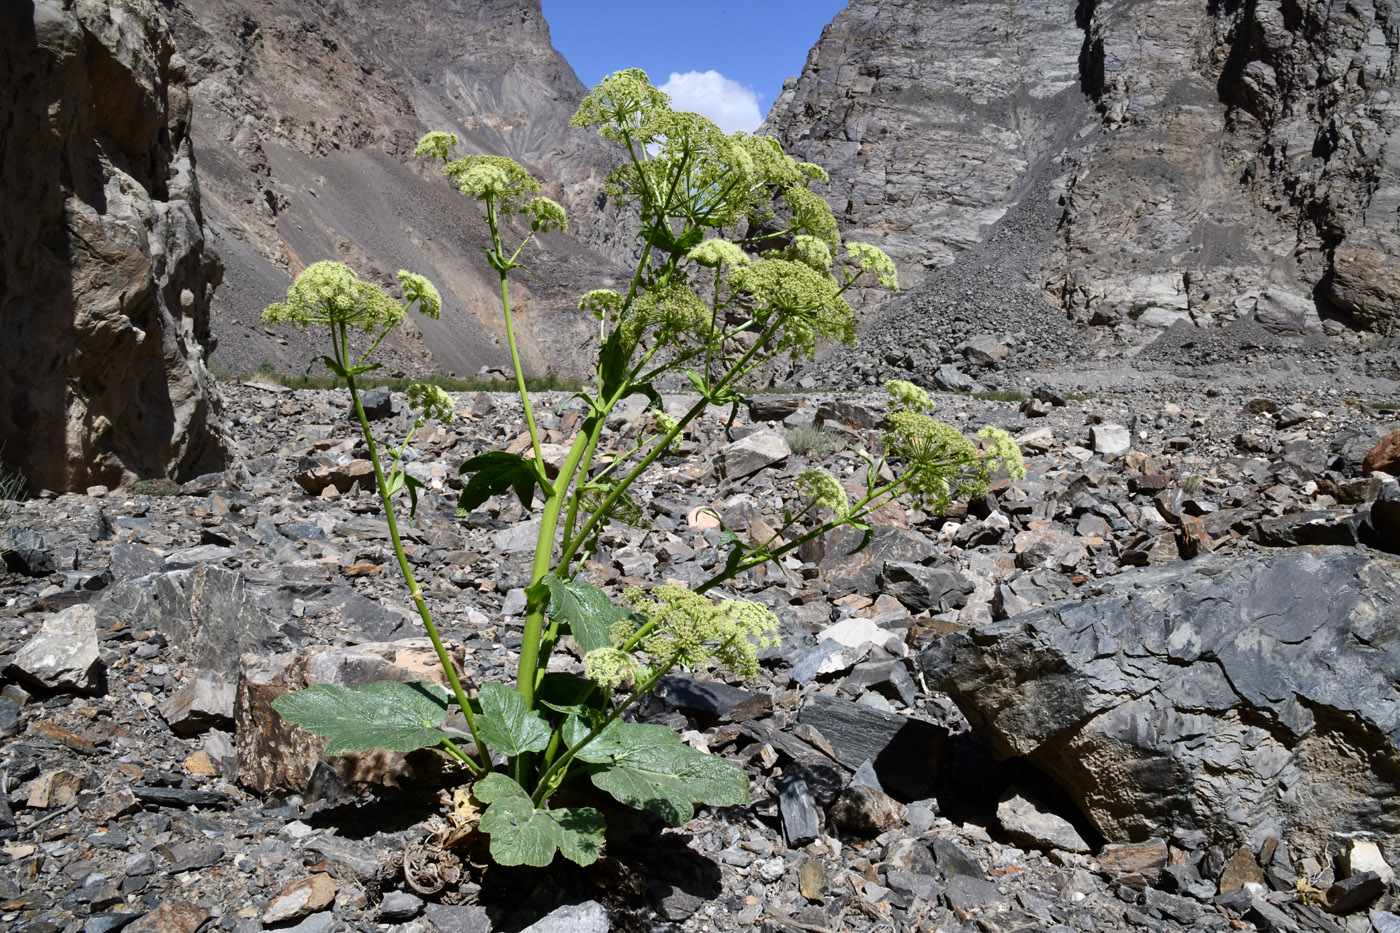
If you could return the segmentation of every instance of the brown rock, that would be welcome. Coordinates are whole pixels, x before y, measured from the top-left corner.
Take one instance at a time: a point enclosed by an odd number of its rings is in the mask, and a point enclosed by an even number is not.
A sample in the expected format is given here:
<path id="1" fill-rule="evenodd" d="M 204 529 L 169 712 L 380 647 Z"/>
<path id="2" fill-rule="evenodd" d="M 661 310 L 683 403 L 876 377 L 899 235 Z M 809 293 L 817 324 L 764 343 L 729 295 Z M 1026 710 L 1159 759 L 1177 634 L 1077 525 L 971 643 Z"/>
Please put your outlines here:
<path id="1" fill-rule="evenodd" d="M 1400 431 L 1396 431 L 1383 438 L 1368 452 L 1363 460 L 1363 470 L 1367 473 L 1379 471 L 1394 475 L 1400 475 Z"/>
<path id="2" fill-rule="evenodd" d="M 298 464 L 297 471 L 294 475 L 294 481 L 309 494 L 318 495 L 330 485 L 330 472 L 334 465 L 330 458 L 322 455 L 311 457 L 303 457 Z"/>
<path id="3" fill-rule="evenodd" d="M 800 891 L 803 897 L 810 902 L 819 903 L 823 900 L 823 892 L 827 882 L 825 863 L 821 858 L 812 858 L 804 861 L 799 870 L 798 878 Z"/>
<path id="4" fill-rule="evenodd" d="M 184 735 L 195 734 L 213 728 L 228 728 L 232 723 L 234 700 L 234 686 L 222 677 L 215 674 L 200 672 L 190 679 L 175 692 L 160 708 L 161 714 L 174 732 Z"/>
<path id="5" fill-rule="evenodd" d="M 107 791 L 97 796 L 87 811 L 89 818 L 95 823 L 103 823 L 137 811 L 140 806 L 133 793 L 129 788 L 122 787 Z"/>
<path id="6" fill-rule="evenodd" d="M 355 459 L 330 469 L 329 482 L 342 494 L 349 492 L 357 483 L 361 490 L 372 490 L 376 488 L 373 465 L 369 460 Z"/>
<path id="7" fill-rule="evenodd" d="M 328 874 L 320 873 L 290 884 L 268 902 L 262 914 L 262 921 L 266 926 L 299 919 L 326 908 L 333 902 L 338 889 L 336 883 Z"/>
<path id="8" fill-rule="evenodd" d="M 336 684 L 353 689 L 378 680 L 409 682 L 430 681 L 447 685 L 429 639 L 425 637 L 341 648 L 318 646 L 268 658 L 245 655 L 236 693 L 234 717 L 237 737 L 238 783 L 261 794 L 303 791 L 321 757 L 324 741 L 283 720 L 270 705 L 278 696 L 316 684 Z M 335 766 L 344 781 L 360 783 L 384 783 L 411 776 L 414 768 L 402 754 L 379 751 L 335 757 Z M 462 660 L 459 654 L 453 658 L 460 677 Z"/>
<path id="9" fill-rule="evenodd" d="M 1167 857 L 1167 846 L 1163 840 L 1154 838 L 1141 843 L 1106 846 L 1098 857 L 1100 870 L 1111 882 L 1139 890 L 1155 885 L 1166 865 Z"/>
<path id="10" fill-rule="evenodd" d="M 1219 894 L 1225 894 L 1242 887 L 1248 882 L 1267 886 L 1267 880 L 1249 847 L 1239 847 L 1227 861 L 1221 873 L 1218 883 Z"/>
<path id="11" fill-rule="evenodd" d="M 1179 550 L 1182 556 L 1188 559 L 1213 550 L 1214 544 L 1212 539 L 1200 518 L 1184 513 L 1180 516 Z"/>
<path id="12" fill-rule="evenodd" d="M 136 933 L 195 933 L 209 918 L 209 913 L 204 909 L 194 905 L 178 901 L 165 901 L 158 905 L 155 909 L 134 921 L 123 930 Z"/>
<path id="13" fill-rule="evenodd" d="M 184 767 L 189 774 L 212 777 L 217 775 L 218 771 L 207 751 L 199 750 L 188 756 L 184 761 Z"/>
<path id="14" fill-rule="evenodd" d="M 30 789 L 27 804 L 30 808 L 44 809 L 64 806 L 72 801 L 82 786 L 82 777 L 74 772 L 62 769 L 41 773 Z"/>
<path id="15" fill-rule="evenodd" d="M 871 838 L 902 826 L 907 815 L 907 807 L 879 789 L 867 786 L 851 786 L 844 791 L 832 807 L 830 817 L 838 827 L 859 836 Z"/>

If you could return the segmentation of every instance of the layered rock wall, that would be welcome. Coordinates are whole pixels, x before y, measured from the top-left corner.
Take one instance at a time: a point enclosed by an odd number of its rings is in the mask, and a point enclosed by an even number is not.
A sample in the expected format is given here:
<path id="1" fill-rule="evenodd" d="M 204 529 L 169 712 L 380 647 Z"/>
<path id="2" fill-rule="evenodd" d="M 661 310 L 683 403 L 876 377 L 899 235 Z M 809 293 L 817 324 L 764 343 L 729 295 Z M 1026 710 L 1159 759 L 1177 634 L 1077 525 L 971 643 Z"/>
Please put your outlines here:
<path id="1" fill-rule="evenodd" d="M 1391 265 L 1396 252 L 1400 178 L 1395 138 L 1396 5 L 1382 0 L 1358 3 L 1276 2 L 1221 3 L 1179 0 L 1149 4 L 1103 0 L 1089 6 L 1085 20 L 1084 85 L 1098 103 L 1104 125 L 1067 198 L 1060 245 L 1046 257 L 1046 289 L 1074 319 L 1123 326 L 1135 320 L 1147 333 L 1185 318 L 1200 326 L 1251 317 L 1278 331 L 1340 330 L 1334 319 L 1350 317 L 1364 329 L 1389 332 L 1400 293 Z"/>
<path id="2" fill-rule="evenodd" d="M 765 124 L 800 155 L 831 168 L 829 200 L 848 223 L 891 251 L 908 287 L 988 241 L 1025 197 L 1057 198 L 1053 224 L 1008 231 L 1032 255 L 1021 273 L 1036 280 L 1050 306 L 1079 323 L 1101 325 L 1122 341 L 1140 345 L 1177 322 L 1213 327 L 1244 318 L 1281 332 L 1340 332 L 1347 323 L 1383 333 L 1393 330 L 1400 294 L 1393 258 L 1400 249 L 1400 162 L 1395 91 L 1400 7 L 1391 0 L 1339 3 L 1314 0 L 1105 0 L 975 3 L 856 0 L 834 19 Z M 968 297 L 930 287 L 929 300 L 888 304 L 890 314 L 919 317 Z M 998 294 L 975 295 L 976 314 L 995 322 Z M 1073 96 L 1094 109 L 1075 109 Z"/>
<path id="3" fill-rule="evenodd" d="M 76 1 L 41 0 L 0 7 L 0 189 L 0 401 L 0 457 L 24 473 L 32 486 L 65 491 L 99 483 L 115 486 L 141 477 L 185 477 L 220 467 L 225 451 L 217 423 L 217 394 L 204 363 L 210 295 L 220 273 L 216 260 L 206 252 L 189 130 L 191 117 L 181 61 L 151 0 Z"/>
<path id="4" fill-rule="evenodd" d="M 1027 174 L 1060 151 L 1063 126 L 1088 119 L 1080 94 L 1078 58 L 1083 41 L 1074 0 L 1027 3 L 1018 0 L 915 2 L 854 0 L 827 26 L 798 78 L 789 81 L 759 132 L 776 136 L 789 152 L 827 167 L 832 179 L 825 195 L 851 237 L 877 243 L 895 259 L 903 284 L 912 285 L 974 244 L 1025 193 Z M 879 300 L 879 292 L 864 296 L 870 308 Z"/>

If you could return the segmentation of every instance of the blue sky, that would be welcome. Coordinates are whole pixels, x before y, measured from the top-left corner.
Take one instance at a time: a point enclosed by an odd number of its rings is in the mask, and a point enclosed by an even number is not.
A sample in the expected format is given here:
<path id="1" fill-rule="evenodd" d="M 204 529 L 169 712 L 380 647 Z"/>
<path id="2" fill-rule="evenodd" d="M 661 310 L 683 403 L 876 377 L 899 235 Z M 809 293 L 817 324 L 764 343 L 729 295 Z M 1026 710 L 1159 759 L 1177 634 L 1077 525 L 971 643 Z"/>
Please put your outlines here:
<path id="1" fill-rule="evenodd" d="M 541 0 L 554 47 L 565 56 L 585 85 L 592 86 L 612 71 L 638 66 L 648 73 L 653 83 L 666 89 L 677 109 L 695 110 L 715 120 L 726 131 L 754 129 L 767 114 L 787 77 L 799 74 L 823 27 L 846 5 L 846 0 L 712 0 L 707 4 L 678 3 L 673 0 Z"/>

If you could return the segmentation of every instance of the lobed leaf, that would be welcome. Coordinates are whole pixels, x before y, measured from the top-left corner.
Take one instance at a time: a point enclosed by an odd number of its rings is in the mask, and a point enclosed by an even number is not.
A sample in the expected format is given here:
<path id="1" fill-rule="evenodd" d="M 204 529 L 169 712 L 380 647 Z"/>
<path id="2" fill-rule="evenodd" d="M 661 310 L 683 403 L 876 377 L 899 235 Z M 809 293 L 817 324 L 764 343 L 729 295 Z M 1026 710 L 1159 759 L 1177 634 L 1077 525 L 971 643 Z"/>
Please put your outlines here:
<path id="1" fill-rule="evenodd" d="M 694 817 L 693 802 L 719 806 L 739 805 L 748 801 L 748 776 L 741 768 L 723 759 L 700 752 L 684 744 L 677 732 L 665 726 L 617 721 L 577 754 L 578 760 L 602 766 L 592 774 L 593 784 L 625 805 L 650 811 L 674 826 L 682 826 Z"/>
<path id="2" fill-rule="evenodd" d="M 610 631 L 613 624 L 628 617 L 631 611 L 617 605 L 599 588 L 577 581 L 565 581 L 551 573 L 542 579 L 550 591 L 549 614 L 568 627 L 582 653 L 611 646 Z"/>
<path id="3" fill-rule="evenodd" d="M 394 681 L 378 681 L 353 690 L 338 685 L 322 684 L 282 695 L 273 701 L 272 706 L 282 718 L 313 734 L 326 738 L 325 754 L 332 755 L 382 749 L 403 752 L 438 745 L 443 739 L 456 737 L 441 728 L 448 706 L 448 694 L 439 685 L 426 682 L 407 684 Z"/>
<path id="4" fill-rule="evenodd" d="M 458 511 L 464 514 L 475 510 L 492 497 L 513 489 L 524 508 L 529 509 L 533 503 L 535 487 L 544 485 L 537 465 L 519 455 L 500 451 L 492 451 L 466 460 L 459 468 L 459 472 L 473 474 L 458 497 Z"/>
<path id="5" fill-rule="evenodd" d="M 574 674 L 555 671 L 544 674 L 536 694 L 536 699 L 539 704 L 567 716 L 586 717 L 602 709 L 606 701 L 604 694 L 592 681 Z"/>
<path id="6" fill-rule="evenodd" d="M 604 838 L 605 825 L 602 813 L 592 808 L 536 809 L 528 794 L 518 783 L 499 772 L 491 772 L 474 785 L 473 792 L 478 799 L 488 804 L 479 825 L 490 837 L 490 851 L 493 859 L 502 866 L 527 865 L 541 868 L 549 865 L 557 852 L 580 865 L 588 865 L 597 860 Z"/>
<path id="7" fill-rule="evenodd" d="M 505 684 L 489 683 L 481 687 L 477 698 L 483 714 L 477 719 L 478 734 L 491 749 L 511 757 L 527 752 L 542 751 L 547 747 L 551 732 L 548 723 L 536 712 L 530 709 L 530 705 L 523 695 Z"/>

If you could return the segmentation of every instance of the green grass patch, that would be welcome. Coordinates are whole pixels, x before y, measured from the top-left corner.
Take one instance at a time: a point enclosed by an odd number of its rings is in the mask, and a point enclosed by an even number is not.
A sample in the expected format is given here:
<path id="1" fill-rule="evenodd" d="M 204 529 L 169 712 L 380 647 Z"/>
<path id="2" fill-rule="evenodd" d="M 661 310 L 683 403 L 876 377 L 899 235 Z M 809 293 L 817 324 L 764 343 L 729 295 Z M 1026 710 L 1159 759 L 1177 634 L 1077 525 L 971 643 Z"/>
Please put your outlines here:
<path id="1" fill-rule="evenodd" d="M 515 382 L 507 380 L 478 378 L 458 378 L 437 374 L 421 378 L 393 377 L 376 378 L 371 374 L 356 378 L 357 386 L 362 390 L 386 385 L 392 392 L 404 392 L 411 384 L 428 383 L 449 392 L 503 392 L 516 390 Z M 291 389 L 346 389 L 345 380 L 332 376 L 288 376 L 260 371 L 243 377 L 244 381 L 269 382 Z M 583 381 L 549 374 L 543 377 L 525 377 L 526 387 L 531 392 L 576 392 L 583 387 Z"/>
<path id="2" fill-rule="evenodd" d="M 158 478 L 138 482 L 131 488 L 134 494 L 160 497 L 165 496 L 175 496 L 180 494 L 180 484 L 168 479 Z"/>
<path id="3" fill-rule="evenodd" d="M 813 425 L 793 427 L 787 430 L 786 437 L 789 446 L 794 453 L 805 456 L 825 456 L 833 453 L 842 446 L 842 440 L 834 434 Z"/>
<path id="4" fill-rule="evenodd" d="M 1024 393 L 1017 390 L 990 390 L 972 393 L 972 397 L 981 400 L 1008 403 L 1018 403 L 1024 401 L 1027 397 Z"/>

